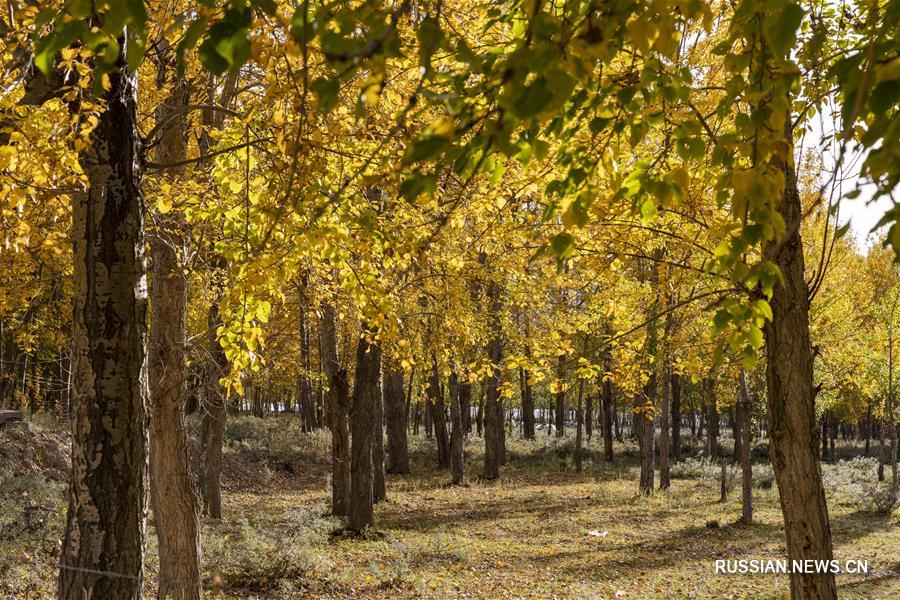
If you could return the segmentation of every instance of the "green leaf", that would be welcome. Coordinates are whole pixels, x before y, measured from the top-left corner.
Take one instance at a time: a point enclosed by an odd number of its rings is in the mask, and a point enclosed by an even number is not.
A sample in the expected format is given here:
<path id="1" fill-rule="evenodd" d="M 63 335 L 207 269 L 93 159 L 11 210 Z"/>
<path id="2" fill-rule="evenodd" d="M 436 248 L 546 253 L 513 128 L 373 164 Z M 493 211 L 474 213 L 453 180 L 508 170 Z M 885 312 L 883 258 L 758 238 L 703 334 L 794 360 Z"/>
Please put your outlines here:
<path id="1" fill-rule="evenodd" d="M 798 4 L 791 2 L 785 5 L 781 10 L 767 15 L 764 26 L 766 41 L 775 53 L 782 56 L 788 55 L 796 39 L 796 32 L 805 14 L 804 9 Z"/>
<path id="2" fill-rule="evenodd" d="M 339 81 L 335 78 L 321 77 L 316 79 L 310 84 L 310 88 L 317 97 L 320 111 L 326 113 L 335 107 L 338 101 L 338 96 L 340 88 Z"/>
<path id="3" fill-rule="evenodd" d="M 450 140 L 443 136 L 430 136 L 415 140 L 410 148 L 404 157 L 404 161 L 408 163 L 424 161 L 436 155 L 446 148 L 449 144 Z"/>
<path id="4" fill-rule="evenodd" d="M 571 234 L 564 232 L 555 236 L 551 242 L 551 250 L 557 258 L 562 259 L 569 257 L 575 251 L 574 239 Z"/>

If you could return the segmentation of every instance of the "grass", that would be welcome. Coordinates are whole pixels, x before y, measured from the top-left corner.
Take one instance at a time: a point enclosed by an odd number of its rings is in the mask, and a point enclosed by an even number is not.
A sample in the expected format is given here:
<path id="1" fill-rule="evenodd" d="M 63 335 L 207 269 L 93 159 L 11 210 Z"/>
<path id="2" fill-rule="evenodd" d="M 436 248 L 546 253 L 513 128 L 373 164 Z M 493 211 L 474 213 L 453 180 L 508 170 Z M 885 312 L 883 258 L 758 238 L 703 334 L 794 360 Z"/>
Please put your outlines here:
<path id="1" fill-rule="evenodd" d="M 755 523 L 750 528 L 735 523 L 740 514 L 739 491 L 733 490 L 727 503 L 719 503 L 719 483 L 703 475 L 674 479 L 670 490 L 645 498 L 636 496 L 636 465 L 633 446 L 621 445 L 615 464 L 601 462 L 597 438 L 589 445 L 584 473 L 573 472 L 569 440 L 508 441 L 509 460 L 498 482 L 479 481 L 481 439 L 471 439 L 467 446 L 468 486 L 448 487 L 449 473 L 435 469 L 433 443 L 420 438 L 411 440 L 413 475 L 388 477 L 388 500 L 375 508 L 379 535 L 363 540 L 330 537 L 341 523 L 328 516 L 329 490 L 327 440 L 265 425 L 265 444 L 255 444 L 251 426 L 235 425 L 245 436 L 227 447 L 223 522 L 204 522 L 204 569 L 210 597 L 241 598 L 419 598 L 424 597 L 553 598 L 787 598 L 786 575 L 716 575 L 713 563 L 718 558 L 783 558 L 785 553 L 776 488 L 754 489 Z M 878 513 L 832 494 L 829 505 L 837 560 L 868 559 L 868 575 L 837 575 L 841 598 L 900 598 L 900 531 L 897 514 Z M 152 542 L 147 567 L 151 583 L 156 569 Z M 721 527 L 707 528 L 710 520 L 717 520 Z"/>

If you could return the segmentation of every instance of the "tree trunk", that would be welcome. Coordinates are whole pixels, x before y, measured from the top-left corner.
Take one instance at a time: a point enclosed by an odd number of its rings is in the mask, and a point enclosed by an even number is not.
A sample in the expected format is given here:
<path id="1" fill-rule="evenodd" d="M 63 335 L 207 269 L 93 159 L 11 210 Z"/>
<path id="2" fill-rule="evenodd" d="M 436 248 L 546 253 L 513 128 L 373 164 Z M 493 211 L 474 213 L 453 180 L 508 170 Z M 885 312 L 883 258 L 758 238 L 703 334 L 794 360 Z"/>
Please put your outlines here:
<path id="1" fill-rule="evenodd" d="M 460 395 L 460 406 L 463 422 L 463 438 L 472 431 L 471 423 L 472 384 L 468 382 L 461 382 L 459 391 Z"/>
<path id="2" fill-rule="evenodd" d="M 659 453 L 660 489 L 668 489 L 670 486 L 670 430 L 669 426 L 671 389 L 671 375 L 667 364 L 662 371 L 662 394 L 660 412 L 660 432 Z"/>
<path id="3" fill-rule="evenodd" d="M 751 525 L 753 512 L 752 501 L 752 476 L 751 453 L 751 433 L 752 405 L 744 371 L 742 367 L 739 372 L 739 379 L 740 393 L 737 407 L 741 407 L 737 413 L 739 417 L 740 444 L 739 444 L 742 475 L 742 522 L 746 525 Z"/>
<path id="4" fill-rule="evenodd" d="M 185 251 L 185 223 L 182 215 L 174 211 L 159 216 L 156 228 L 150 239 L 152 259 L 151 300 L 152 310 L 149 341 L 149 381 L 152 410 L 150 424 L 151 486 L 155 527 L 158 539 L 159 573 L 159 597 L 181 600 L 199 599 L 202 595 L 200 565 L 200 532 L 198 500 L 190 472 L 184 414 L 187 355 L 185 326 L 187 302 L 186 283 L 182 261 Z M 189 104 L 190 89 L 186 81 L 180 78 L 175 84 L 169 97 L 157 110 L 157 123 L 165 123 L 159 133 L 157 159 L 162 164 L 174 163 L 186 158 L 187 120 L 182 110 Z M 183 169 L 175 169 L 172 174 L 178 178 Z"/>
<path id="5" fill-rule="evenodd" d="M 557 371 L 557 375 L 559 390 L 556 394 L 555 417 L 556 433 L 556 437 L 560 438 L 564 436 L 565 430 L 565 398 L 566 392 L 564 384 L 565 380 L 565 355 L 558 356 Z"/>
<path id="6" fill-rule="evenodd" d="M 671 454 L 672 462 L 677 462 L 681 460 L 681 396 L 682 388 L 680 375 L 676 374 L 672 374 L 671 380 Z"/>
<path id="7" fill-rule="evenodd" d="M 523 438 L 531 440 L 535 439 L 534 399 L 532 386 L 529 380 L 530 374 L 525 370 L 520 368 L 520 376 L 522 379 L 522 416 Z"/>
<path id="8" fill-rule="evenodd" d="M 90 136 L 91 144 L 80 153 L 79 161 L 90 188 L 73 196 L 73 335 L 72 464 L 66 529 L 60 561 L 59 598 L 67 600 L 111 599 L 124 600 L 141 598 L 144 572 L 143 553 L 147 507 L 148 447 L 147 296 L 144 225 L 144 200 L 141 192 L 140 151 L 136 118 L 137 76 L 126 67 L 124 51 L 118 62 L 118 71 L 109 74 L 109 87 L 103 99 L 106 106 Z M 113 578 L 95 571 L 110 571 L 121 575 Z"/>
<path id="9" fill-rule="evenodd" d="M 298 306 L 299 320 L 300 352 L 300 372 L 298 376 L 297 387 L 298 398 L 297 402 L 301 415 L 304 431 L 310 432 L 321 425 L 318 421 L 316 407 L 313 401 L 310 375 L 312 367 L 310 335 L 307 320 L 307 304 L 306 293 L 307 279 L 305 276 L 299 287 L 299 302 Z"/>
<path id="10" fill-rule="evenodd" d="M 376 503 L 387 499 L 385 476 L 385 451 L 384 428 L 384 396 L 383 383 L 380 376 L 375 386 L 374 397 L 374 434 L 372 454 L 373 472 L 373 499 Z"/>
<path id="11" fill-rule="evenodd" d="M 444 400 L 440 384 L 440 375 L 438 369 L 436 357 L 432 357 L 432 370 L 428 384 L 428 410 L 431 415 L 431 421 L 437 446 L 438 464 L 439 468 L 450 468 L 450 443 L 446 421 Z"/>
<path id="12" fill-rule="evenodd" d="M 715 461 L 718 455 L 719 422 L 720 418 L 715 395 L 715 380 L 711 378 L 707 378 L 703 380 L 704 407 L 706 415 L 706 427 L 707 435 L 706 448 L 708 456 Z"/>
<path id="13" fill-rule="evenodd" d="M 769 424 L 768 430 L 773 468 L 776 477 L 784 520 L 788 558 L 792 560 L 829 560 L 833 559 L 831 535 L 818 455 L 813 378 L 813 357 L 809 329 L 809 291 L 805 279 L 803 249 L 800 233 L 802 208 L 793 165 L 784 162 L 781 166 L 785 176 L 785 188 L 779 209 L 787 228 L 785 243 L 774 242 L 767 247 L 766 254 L 781 270 L 783 284 L 778 282 L 770 303 L 774 319 L 765 326 Z M 790 577 L 792 597 L 796 599 L 836 599 L 835 577 L 832 573 L 792 573 Z M 786 138 L 791 139 L 788 119 Z"/>
<path id="14" fill-rule="evenodd" d="M 483 434 L 484 410 L 484 392 L 479 396 L 479 400 L 476 413 L 476 430 L 477 436 L 481 437 Z"/>
<path id="15" fill-rule="evenodd" d="M 350 471 L 350 432 L 348 420 L 349 404 L 349 386 L 346 369 L 341 366 L 338 352 L 337 337 L 337 318 L 333 305 L 327 304 L 322 307 L 321 329 L 322 343 L 321 351 L 323 364 L 329 385 L 328 398 L 330 413 L 330 424 L 332 436 L 331 452 L 332 464 L 332 514 L 338 516 L 348 516 L 351 478 Z"/>
<path id="16" fill-rule="evenodd" d="M 499 479 L 499 466 L 504 459 L 502 451 L 504 431 L 502 420 L 502 403 L 500 395 L 500 371 L 502 359 L 502 346 L 500 312 L 501 305 L 500 291 L 495 281 L 491 280 L 487 282 L 487 293 L 490 339 L 488 345 L 488 357 L 491 366 L 486 385 L 486 398 L 484 410 L 484 428 L 485 452 L 484 477 L 488 480 Z"/>
<path id="17" fill-rule="evenodd" d="M 465 479 L 464 466 L 464 439 L 463 422 L 461 410 L 460 395 L 461 388 L 456 371 L 454 370 L 450 373 L 449 385 L 451 420 L 450 449 L 451 484 L 458 484 L 463 483 Z"/>
<path id="18" fill-rule="evenodd" d="M 226 393 L 220 381 L 227 371 L 228 367 L 227 360 L 217 338 L 217 330 L 222 324 L 218 306 L 219 299 L 215 299 L 211 304 L 208 313 L 208 343 L 211 357 L 207 365 L 207 389 L 204 395 L 204 409 L 201 421 L 201 447 L 199 473 L 200 488 L 204 514 L 214 519 L 221 519 L 221 484 L 222 450 L 226 417 Z"/>
<path id="19" fill-rule="evenodd" d="M 380 369 L 381 351 L 377 343 L 368 341 L 364 333 L 359 340 L 357 348 L 356 364 L 351 421 L 352 435 L 350 491 L 348 513 L 348 530 L 358 532 L 374 527 L 373 462 L 373 451 L 375 420 L 375 407 Z"/>
<path id="20" fill-rule="evenodd" d="M 404 387 L 404 379 L 402 371 L 388 368 L 385 375 L 384 390 L 384 400 L 387 434 L 387 472 L 395 474 L 406 474 L 410 473 L 407 432 L 407 417 L 405 408 Z"/>
<path id="21" fill-rule="evenodd" d="M 583 442 L 582 438 L 583 422 L 583 396 L 584 380 L 579 378 L 576 417 L 576 431 L 575 454 L 575 460 L 576 472 L 582 472 L 582 450 Z"/>
<path id="22" fill-rule="evenodd" d="M 593 397 L 589 393 L 585 399 L 585 407 L 584 422 L 585 432 L 588 442 L 590 442 L 593 431 Z"/>
<path id="23" fill-rule="evenodd" d="M 612 384 L 608 377 L 604 376 L 602 383 L 602 396 L 600 409 L 602 416 L 602 423 L 604 447 L 604 453 L 606 461 L 610 463 L 614 460 L 613 451 L 613 428 L 614 424 Z M 611 358 L 608 354 L 606 359 L 607 363 L 606 366 L 607 372 L 611 367 L 610 362 Z"/>

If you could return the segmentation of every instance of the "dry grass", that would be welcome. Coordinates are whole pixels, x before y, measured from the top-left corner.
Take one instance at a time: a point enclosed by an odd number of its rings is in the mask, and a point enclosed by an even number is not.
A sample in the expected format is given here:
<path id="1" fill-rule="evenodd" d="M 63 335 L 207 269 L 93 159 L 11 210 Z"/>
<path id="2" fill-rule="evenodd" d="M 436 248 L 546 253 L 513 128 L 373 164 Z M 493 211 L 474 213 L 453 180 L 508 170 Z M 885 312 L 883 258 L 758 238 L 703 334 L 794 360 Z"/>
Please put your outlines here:
<path id="1" fill-rule="evenodd" d="M 736 490 L 726 504 L 718 503 L 718 484 L 706 477 L 674 480 L 671 489 L 648 498 L 637 497 L 634 447 L 623 445 L 613 466 L 599 461 L 597 439 L 589 447 L 584 473 L 573 472 L 569 440 L 509 441 L 509 461 L 498 482 L 479 481 L 481 439 L 470 440 L 467 449 L 468 487 L 448 487 L 449 473 L 435 469 L 432 443 L 412 439 L 414 475 L 388 477 L 389 500 L 376 507 L 379 535 L 363 540 L 330 537 L 341 524 L 327 515 L 329 492 L 327 443 L 320 434 L 304 438 L 291 429 L 266 424 L 265 444 L 255 444 L 251 436 L 227 448 L 224 521 L 204 523 L 204 569 L 210 597 L 241 598 L 756 598 L 787 598 L 787 578 L 783 575 L 715 575 L 716 558 L 782 558 L 784 549 L 776 489 L 755 489 L 756 524 L 748 528 L 735 523 L 741 511 Z M 900 513 L 878 514 L 832 499 L 830 505 L 837 560 L 868 559 L 868 575 L 838 575 L 841 598 L 900 598 Z M 13 591 L 26 598 L 52 598 L 55 574 L 47 564 L 52 561 L 52 541 L 61 535 L 62 518 L 56 517 L 31 538 L 2 541 L 7 557 L 0 556 L 0 597 Z M 152 527 L 148 551 L 148 576 L 152 592 L 156 568 Z M 718 520 L 720 528 L 706 528 L 710 520 Z M 60 486 L 48 488 L 61 495 Z"/>

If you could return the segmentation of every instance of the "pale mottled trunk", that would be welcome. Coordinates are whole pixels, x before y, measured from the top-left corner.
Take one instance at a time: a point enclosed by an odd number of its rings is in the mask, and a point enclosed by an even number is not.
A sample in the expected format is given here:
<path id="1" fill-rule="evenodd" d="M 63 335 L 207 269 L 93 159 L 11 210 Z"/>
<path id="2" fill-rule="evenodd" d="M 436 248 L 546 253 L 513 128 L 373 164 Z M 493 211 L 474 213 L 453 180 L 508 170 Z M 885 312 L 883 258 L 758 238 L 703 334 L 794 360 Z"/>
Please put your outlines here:
<path id="1" fill-rule="evenodd" d="M 781 166 L 785 176 L 785 189 L 778 208 L 789 230 L 784 244 L 774 243 L 767 248 L 767 257 L 779 267 L 784 283 L 777 283 L 770 303 L 774 318 L 765 326 L 770 453 L 784 519 L 788 559 L 793 560 L 829 560 L 833 558 L 831 534 L 819 460 L 813 379 L 813 356 L 809 328 L 809 302 L 800 229 L 802 210 L 795 172 L 792 165 L 786 163 Z M 837 597 L 834 573 L 800 573 L 792 572 L 790 576 L 791 593 L 794 599 L 831 599 Z"/>
<path id="2" fill-rule="evenodd" d="M 71 470 L 67 522 L 60 561 L 59 597 L 66 600 L 141 599 L 144 570 L 143 549 L 146 529 L 148 469 L 148 402 L 146 314 L 147 302 L 144 220 L 144 204 L 141 187 L 139 136 L 136 125 L 137 78 L 124 64 L 124 55 L 119 62 L 120 71 L 109 75 L 109 88 L 104 97 L 106 106 L 91 136 L 91 144 L 78 158 L 89 183 L 89 190 L 73 196 L 73 374 Z M 112 571 L 120 576 L 97 575 L 95 571 Z"/>
<path id="3" fill-rule="evenodd" d="M 152 260 L 151 283 L 151 317 L 149 343 L 149 377 L 152 412 L 150 434 L 152 499 L 159 552 L 159 597 L 181 600 L 201 598 L 199 502 L 190 473 L 184 415 L 187 355 L 185 327 L 187 296 L 183 260 L 185 254 L 186 224 L 181 213 L 174 211 L 159 216 L 150 238 Z M 158 163 L 167 164 L 183 160 L 186 155 L 187 119 L 183 110 L 188 105 L 190 93 L 187 82 L 182 79 L 176 82 L 168 99 L 157 110 L 157 122 L 161 124 L 158 143 Z M 181 169 L 173 169 L 171 175 L 181 176 Z"/>
<path id="4" fill-rule="evenodd" d="M 455 370 L 450 373 L 449 384 L 451 422 L 450 445 L 449 450 L 450 454 L 451 484 L 463 483 L 465 479 L 464 464 L 464 439 L 463 422 L 460 403 L 460 386 L 457 374 Z"/>
<path id="5" fill-rule="evenodd" d="M 330 411 L 332 474 L 332 514 L 338 516 L 347 516 L 349 508 L 350 484 L 350 433 L 348 420 L 349 404 L 349 386 L 346 369 L 341 366 L 338 353 L 337 338 L 337 317 L 333 306 L 327 303 L 322 309 L 321 332 L 322 339 L 321 356 L 329 387 L 328 394 L 328 402 Z"/>
<path id="6" fill-rule="evenodd" d="M 740 418 L 739 426 L 741 431 L 740 458 L 742 473 L 742 522 L 747 525 L 751 524 L 753 511 L 752 502 L 752 475 L 751 452 L 751 429 L 752 405 L 744 371 L 742 367 L 739 372 L 739 397 L 738 402 Z"/>
<path id="7" fill-rule="evenodd" d="M 381 352 L 377 343 L 368 341 L 363 334 L 359 340 L 357 347 L 356 365 L 351 420 L 352 441 L 351 452 L 351 470 L 348 515 L 348 529 L 358 532 L 374 527 L 374 500 L 373 447 L 375 436 L 375 408 L 380 370 Z"/>

